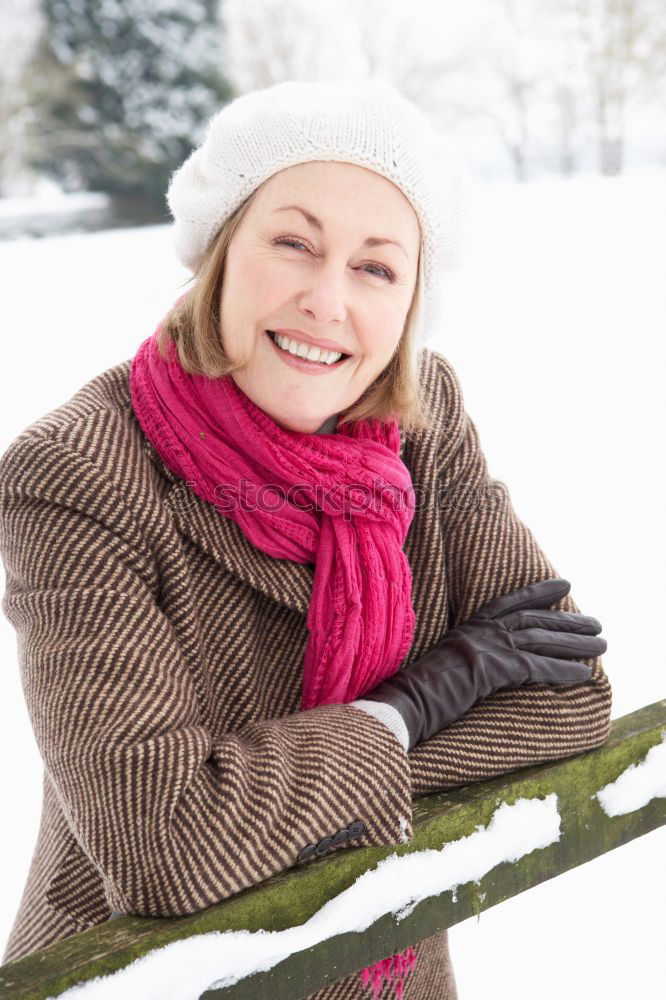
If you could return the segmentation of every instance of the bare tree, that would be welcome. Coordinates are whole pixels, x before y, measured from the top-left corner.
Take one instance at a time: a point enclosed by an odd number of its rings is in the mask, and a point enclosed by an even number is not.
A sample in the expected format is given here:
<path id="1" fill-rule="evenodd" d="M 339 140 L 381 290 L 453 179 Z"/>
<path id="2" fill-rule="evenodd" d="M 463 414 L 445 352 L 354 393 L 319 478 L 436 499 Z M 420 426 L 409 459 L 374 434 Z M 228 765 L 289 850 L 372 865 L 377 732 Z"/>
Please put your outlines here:
<path id="1" fill-rule="evenodd" d="M 368 73 L 385 75 L 409 99 L 438 118 L 442 124 L 450 124 L 456 118 L 456 102 L 452 98 L 453 88 L 451 84 L 467 69 L 468 57 L 456 26 L 457 14 L 443 8 L 440 0 L 414 0 L 406 5 L 403 0 L 366 0 L 351 7 Z"/>
<path id="2" fill-rule="evenodd" d="M 541 9 L 531 0 L 502 0 L 486 7 L 469 65 L 469 76 L 473 83 L 468 113 L 483 123 L 500 141 L 509 158 L 514 175 L 520 182 L 528 180 L 538 141 L 538 123 L 542 108 L 544 89 L 550 77 L 550 40 L 541 32 Z"/>
<path id="3" fill-rule="evenodd" d="M 585 69 L 591 104 L 591 113 L 595 128 L 600 172 L 606 175 L 616 175 L 623 169 L 627 136 L 627 117 L 631 107 L 641 101 L 649 100 L 652 93 L 664 85 L 664 46 L 666 11 L 662 3 L 655 0 L 562 0 L 562 8 L 574 14 L 577 35 L 583 47 Z"/>
<path id="4" fill-rule="evenodd" d="M 309 0 L 255 0 L 250 4 L 242 0 L 220 0 L 219 19 L 222 27 L 225 74 L 236 93 L 244 93 L 288 80 L 305 79 L 330 79 L 364 74 L 364 68 L 358 34 L 344 4 L 325 2 L 313 3 Z"/>
<path id="5" fill-rule="evenodd" d="M 501 4 L 509 27 L 508 43 L 505 48 L 496 50 L 491 61 L 496 78 L 503 92 L 502 113 L 491 115 L 495 127 L 510 156 L 516 179 L 522 182 L 528 180 L 528 161 L 530 142 L 529 110 L 537 82 L 526 66 L 523 56 L 525 36 L 525 30 L 515 0 L 502 0 Z"/>
<path id="6" fill-rule="evenodd" d="M 242 0 L 222 0 L 219 10 L 224 32 L 225 70 L 236 91 L 242 93 L 288 79 L 309 79 L 364 78 L 381 74 L 419 106 L 437 113 L 442 110 L 442 87 L 451 75 L 462 71 L 466 56 L 456 50 L 452 37 L 455 33 L 443 16 L 442 5 L 434 0 L 414 0 L 406 7 L 403 0 L 318 0 L 255 0 L 251 5 Z M 448 15 L 449 24 L 455 24 L 456 15 Z"/>

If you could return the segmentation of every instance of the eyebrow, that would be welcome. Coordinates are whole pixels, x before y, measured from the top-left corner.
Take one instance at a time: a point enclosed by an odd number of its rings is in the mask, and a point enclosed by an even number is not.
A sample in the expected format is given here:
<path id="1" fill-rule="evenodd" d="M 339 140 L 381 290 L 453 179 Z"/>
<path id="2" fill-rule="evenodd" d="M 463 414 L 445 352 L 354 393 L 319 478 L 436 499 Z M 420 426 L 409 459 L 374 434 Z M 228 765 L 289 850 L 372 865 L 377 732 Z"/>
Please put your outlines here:
<path id="1" fill-rule="evenodd" d="M 274 211 L 296 210 L 302 213 L 308 222 L 314 227 L 321 231 L 324 229 L 323 223 L 313 214 L 300 206 L 296 205 L 288 205 L 275 209 Z M 408 257 L 406 250 L 398 241 L 392 239 L 381 237 L 368 237 L 362 246 L 374 247 L 386 244 L 391 244 L 396 246 L 403 251 L 406 257 Z"/>

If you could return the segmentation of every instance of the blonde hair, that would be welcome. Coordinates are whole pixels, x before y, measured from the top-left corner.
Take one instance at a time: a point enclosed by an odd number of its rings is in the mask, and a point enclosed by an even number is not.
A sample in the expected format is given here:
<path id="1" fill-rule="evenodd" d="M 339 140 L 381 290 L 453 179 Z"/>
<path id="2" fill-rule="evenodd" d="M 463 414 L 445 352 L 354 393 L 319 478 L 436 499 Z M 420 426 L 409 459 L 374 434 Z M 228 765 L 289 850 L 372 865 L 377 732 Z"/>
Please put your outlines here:
<path id="1" fill-rule="evenodd" d="M 168 312 L 162 321 L 157 339 L 159 351 L 164 360 L 170 360 L 167 350 L 169 339 L 175 343 L 182 368 L 189 373 L 216 378 L 230 375 L 247 367 L 248 361 L 232 362 L 223 348 L 218 311 L 224 274 L 224 266 L 232 238 L 257 193 L 258 187 L 226 221 L 204 255 L 195 274 L 188 280 L 196 283 Z M 373 383 L 363 392 L 357 401 L 340 414 L 339 420 L 350 423 L 372 418 L 383 422 L 397 418 L 405 434 L 426 429 L 430 426 L 417 368 L 417 352 L 423 289 L 422 254 L 420 250 L 416 285 L 401 338 L 388 364 Z"/>

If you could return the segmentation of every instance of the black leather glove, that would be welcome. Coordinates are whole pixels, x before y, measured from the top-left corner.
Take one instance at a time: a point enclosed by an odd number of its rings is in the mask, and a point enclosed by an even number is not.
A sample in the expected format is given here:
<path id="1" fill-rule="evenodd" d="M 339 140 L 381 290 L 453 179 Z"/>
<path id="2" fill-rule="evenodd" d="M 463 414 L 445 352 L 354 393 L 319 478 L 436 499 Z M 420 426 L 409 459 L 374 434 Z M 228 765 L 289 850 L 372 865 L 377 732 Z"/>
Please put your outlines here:
<path id="1" fill-rule="evenodd" d="M 500 689 L 533 683 L 576 684 L 589 680 L 592 671 L 589 666 L 570 659 L 595 657 L 606 652 L 607 642 L 598 635 L 602 627 L 596 618 L 560 610 L 545 610 L 569 592 L 571 584 L 565 579 L 550 579 L 529 585 L 487 602 L 468 620 L 452 629 L 420 658 L 359 697 L 385 703 L 398 710 L 405 722 L 409 736 L 409 749 L 430 737 L 462 716 L 478 701 Z"/>

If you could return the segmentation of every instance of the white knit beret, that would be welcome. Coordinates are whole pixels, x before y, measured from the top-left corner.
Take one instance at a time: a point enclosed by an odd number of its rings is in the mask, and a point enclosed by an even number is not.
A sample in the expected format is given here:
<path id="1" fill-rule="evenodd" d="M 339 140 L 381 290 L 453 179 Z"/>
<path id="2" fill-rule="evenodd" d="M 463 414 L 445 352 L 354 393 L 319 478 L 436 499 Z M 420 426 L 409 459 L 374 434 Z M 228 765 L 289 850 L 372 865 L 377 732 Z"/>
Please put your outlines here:
<path id="1" fill-rule="evenodd" d="M 174 221 L 173 238 L 176 255 L 183 265 L 195 272 L 205 251 L 214 240 L 223 224 L 261 183 L 282 169 L 297 163 L 319 160 L 351 162 L 377 172 L 392 181 L 411 202 L 421 225 L 423 298 L 419 320 L 419 342 L 423 341 L 437 323 L 443 272 L 459 264 L 468 188 L 469 171 L 455 143 L 432 127 L 423 112 L 386 79 L 378 76 L 360 81 L 286 81 L 233 99 L 209 119 L 202 142 L 171 175 L 166 197 Z"/>

